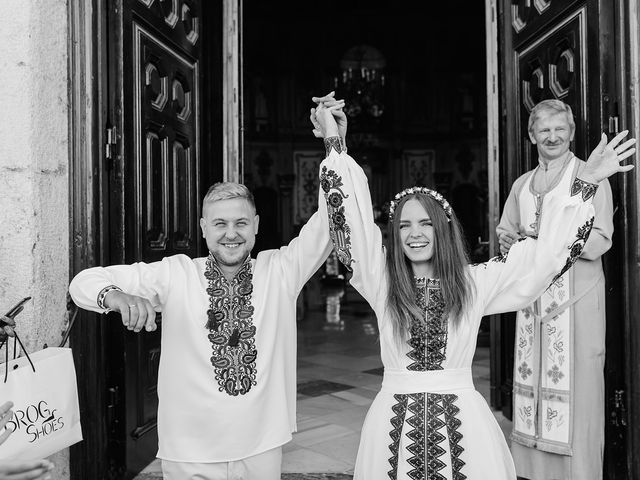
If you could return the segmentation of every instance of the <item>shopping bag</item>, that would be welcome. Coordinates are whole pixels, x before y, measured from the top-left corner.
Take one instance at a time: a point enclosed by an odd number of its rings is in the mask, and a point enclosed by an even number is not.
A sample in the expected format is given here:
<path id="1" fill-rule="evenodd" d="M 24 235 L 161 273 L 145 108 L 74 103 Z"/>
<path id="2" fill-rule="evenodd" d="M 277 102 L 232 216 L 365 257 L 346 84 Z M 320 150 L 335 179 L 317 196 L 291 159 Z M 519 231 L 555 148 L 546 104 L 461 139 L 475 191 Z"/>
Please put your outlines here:
<path id="1" fill-rule="evenodd" d="M 12 400 L 14 416 L 5 427 L 13 432 L 4 443 L 0 445 L 0 459 L 34 460 L 46 457 L 82 440 L 76 377 L 71 348 L 49 347 L 30 355 L 9 361 L 4 365 L 0 365 L 0 403 Z M 3 380 L 5 367 L 8 368 L 5 382 Z"/>

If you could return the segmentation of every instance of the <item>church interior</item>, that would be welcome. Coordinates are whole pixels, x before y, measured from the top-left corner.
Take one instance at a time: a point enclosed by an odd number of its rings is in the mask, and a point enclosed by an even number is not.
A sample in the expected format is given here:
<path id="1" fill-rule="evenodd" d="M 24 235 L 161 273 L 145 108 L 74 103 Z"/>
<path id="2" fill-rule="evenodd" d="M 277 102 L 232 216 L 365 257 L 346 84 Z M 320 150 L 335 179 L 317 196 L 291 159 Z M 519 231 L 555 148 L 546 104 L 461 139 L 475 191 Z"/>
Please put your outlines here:
<path id="1" fill-rule="evenodd" d="M 278 8 L 259 2 L 245 2 L 243 11 L 242 66 L 243 75 L 244 181 L 256 192 L 263 228 L 256 249 L 271 248 L 289 240 L 317 207 L 317 167 L 323 156 L 323 143 L 312 136 L 309 118 L 312 97 L 335 91 L 337 98 L 344 98 L 349 122 L 347 143 L 350 153 L 368 174 L 377 220 L 383 226 L 388 199 L 407 186 L 425 185 L 440 191 L 452 204 L 464 226 L 470 250 L 475 261 L 488 254 L 486 139 L 486 103 L 484 10 L 482 2 L 461 7 L 452 2 L 439 2 L 426 8 L 410 2 L 390 5 L 380 1 L 328 2 L 322 8 L 302 2 L 279 2 Z"/>

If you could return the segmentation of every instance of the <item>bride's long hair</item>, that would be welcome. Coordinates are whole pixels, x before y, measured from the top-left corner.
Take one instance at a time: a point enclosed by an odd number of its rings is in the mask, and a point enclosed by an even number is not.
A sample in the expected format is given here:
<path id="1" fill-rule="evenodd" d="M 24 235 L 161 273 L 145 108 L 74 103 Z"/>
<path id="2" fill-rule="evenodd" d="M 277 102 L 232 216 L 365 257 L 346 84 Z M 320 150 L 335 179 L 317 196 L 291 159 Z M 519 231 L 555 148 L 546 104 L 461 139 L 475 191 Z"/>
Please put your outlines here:
<path id="1" fill-rule="evenodd" d="M 415 193 L 402 198 L 395 209 L 393 219 L 389 221 L 389 239 L 386 257 L 388 277 L 388 307 L 396 339 L 406 339 L 414 321 L 425 323 L 425 314 L 416 302 L 416 285 L 411 263 L 403 251 L 399 225 L 403 207 L 409 199 L 417 199 L 424 208 L 432 221 L 434 231 L 432 264 L 434 278 L 439 278 L 442 297 L 445 303 L 445 311 L 456 326 L 460 323 L 463 311 L 470 303 L 474 290 L 469 274 L 469 260 L 461 225 L 452 210 L 450 223 L 441 204 L 429 196 L 421 193 Z"/>

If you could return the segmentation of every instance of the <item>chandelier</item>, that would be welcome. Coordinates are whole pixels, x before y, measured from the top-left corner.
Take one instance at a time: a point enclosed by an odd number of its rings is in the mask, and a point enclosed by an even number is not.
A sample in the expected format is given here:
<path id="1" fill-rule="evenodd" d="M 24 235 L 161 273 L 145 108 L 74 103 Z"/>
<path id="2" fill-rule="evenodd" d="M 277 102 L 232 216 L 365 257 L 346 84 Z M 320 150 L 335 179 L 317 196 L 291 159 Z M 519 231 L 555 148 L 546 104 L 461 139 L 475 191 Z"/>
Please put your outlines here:
<path id="1" fill-rule="evenodd" d="M 340 73 L 334 77 L 334 86 L 337 98 L 343 98 L 345 102 L 345 112 L 352 120 L 377 120 L 384 114 L 384 93 L 386 60 L 380 51 L 369 45 L 358 45 L 347 50 L 340 62 Z"/>

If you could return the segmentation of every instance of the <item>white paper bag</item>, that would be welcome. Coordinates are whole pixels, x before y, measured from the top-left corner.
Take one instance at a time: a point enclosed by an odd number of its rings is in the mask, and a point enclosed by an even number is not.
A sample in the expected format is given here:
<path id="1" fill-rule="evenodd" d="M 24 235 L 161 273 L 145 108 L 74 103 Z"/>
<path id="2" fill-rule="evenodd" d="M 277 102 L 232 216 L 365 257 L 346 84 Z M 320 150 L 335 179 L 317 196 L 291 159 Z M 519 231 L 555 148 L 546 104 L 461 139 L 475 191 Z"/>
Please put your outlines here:
<path id="1" fill-rule="evenodd" d="M 0 403 L 12 400 L 14 416 L 5 427 L 13 432 L 4 443 L 0 445 L 0 459 L 10 459 L 33 460 L 46 457 L 82 440 L 75 368 L 71 348 L 47 348 L 29 355 L 35 367 L 35 373 L 25 356 L 8 362 L 8 380 L 4 383 L 5 364 L 0 365 Z"/>

